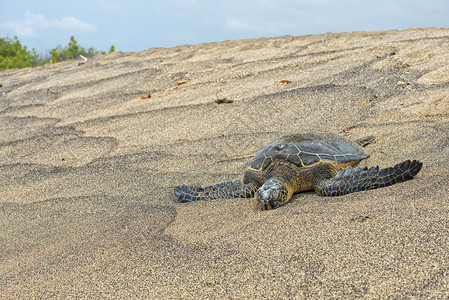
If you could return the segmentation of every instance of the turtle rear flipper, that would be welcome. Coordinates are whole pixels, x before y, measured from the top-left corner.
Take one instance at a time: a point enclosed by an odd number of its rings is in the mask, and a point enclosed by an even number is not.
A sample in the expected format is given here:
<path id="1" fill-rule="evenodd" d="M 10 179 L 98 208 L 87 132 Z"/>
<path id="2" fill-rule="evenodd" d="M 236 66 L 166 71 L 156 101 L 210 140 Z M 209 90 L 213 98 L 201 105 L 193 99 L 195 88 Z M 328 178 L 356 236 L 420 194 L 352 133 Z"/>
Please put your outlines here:
<path id="1" fill-rule="evenodd" d="M 233 182 L 232 181 L 202 188 L 200 187 L 195 187 L 186 185 L 178 186 L 173 190 L 175 195 L 181 203 L 186 203 L 190 202 L 203 200 L 205 201 L 217 199 L 245 198 L 251 198 L 255 194 L 256 188 L 252 185 L 247 184 L 243 184 L 237 180 Z"/>
<path id="2" fill-rule="evenodd" d="M 337 196 L 355 192 L 383 187 L 402 182 L 413 178 L 420 170 L 422 166 L 422 163 L 416 160 L 407 160 L 392 167 L 379 170 L 378 165 L 370 168 L 366 167 L 362 169 L 359 167 L 355 168 L 349 167 L 345 170 L 341 169 L 331 178 L 320 182 L 315 186 L 315 191 L 322 196 Z"/>

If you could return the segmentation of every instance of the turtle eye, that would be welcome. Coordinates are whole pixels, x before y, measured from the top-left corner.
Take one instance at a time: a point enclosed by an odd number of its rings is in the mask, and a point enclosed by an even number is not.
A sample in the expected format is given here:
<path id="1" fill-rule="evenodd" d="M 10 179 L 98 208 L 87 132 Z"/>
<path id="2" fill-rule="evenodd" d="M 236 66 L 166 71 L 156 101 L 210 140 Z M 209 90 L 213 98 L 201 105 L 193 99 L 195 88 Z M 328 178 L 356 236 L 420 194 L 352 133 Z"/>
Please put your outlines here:
<path id="1" fill-rule="evenodd" d="M 277 201 L 274 200 L 269 202 L 272 209 L 278 208 L 280 205 L 281 204 Z"/>

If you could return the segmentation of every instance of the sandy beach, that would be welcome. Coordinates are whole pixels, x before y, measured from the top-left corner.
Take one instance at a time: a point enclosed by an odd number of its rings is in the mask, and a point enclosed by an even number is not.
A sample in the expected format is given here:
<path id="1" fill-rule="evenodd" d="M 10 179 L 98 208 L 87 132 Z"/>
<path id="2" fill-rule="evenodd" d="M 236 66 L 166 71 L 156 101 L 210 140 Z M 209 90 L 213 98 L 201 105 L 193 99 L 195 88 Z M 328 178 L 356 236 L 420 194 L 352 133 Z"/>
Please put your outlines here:
<path id="1" fill-rule="evenodd" d="M 406 30 L 343 33 L 237 40 L 163 48 L 151 48 L 141 52 L 98 55 L 80 66 L 76 60 L 39 67 L 0 72 L 0 293 L 1 299 L 40 298 L 252 299 L 333 298 L 448 298 L 449 291 L 449 28 L 413 28 Z M 334 197 L 321 197 L 312 192 L 295 195 L 290 203 L 271 211 L 260 211 L 253 199 L 232 199 L 179 204 L 173 194 L 174 187 L 183 184 L 203 186 L 242 178 L 245 164 L 265 145 L 280 135 L 314 131 L 329 132 L 351 140 L 374 135 L 377 141 L 365 148 L 372 155 L 360 165 L 388 167 L 407 159 L 423 161 L 423 170 L 412 180 L 384 188 Z"/>

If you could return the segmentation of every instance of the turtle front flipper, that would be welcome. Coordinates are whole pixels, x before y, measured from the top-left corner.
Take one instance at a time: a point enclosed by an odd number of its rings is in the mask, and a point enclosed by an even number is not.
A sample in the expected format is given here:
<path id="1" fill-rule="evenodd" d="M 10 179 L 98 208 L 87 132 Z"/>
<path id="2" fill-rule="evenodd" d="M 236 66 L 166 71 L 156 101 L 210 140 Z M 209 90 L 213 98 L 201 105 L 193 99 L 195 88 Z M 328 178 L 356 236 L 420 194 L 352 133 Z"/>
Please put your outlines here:
<path id="1" fill-rule="evenodd" d="M 358 167 L 354 168 L 350 167 L 346 168 L 345 170 L 341 169 L 330 178 L 317 183 L 315 186 L 315 190 L 319 195 L 326 196 L 337 196 L 355 192 L 383 187 L 402 182 L 413 178 L 420 170 L 422 166 L 422 163 L 416 160 L 407 160 L 392 167 L 386 168 L 379 170 L 378 165 L 370 168 L 366 167 L 362 168 Z"/>
<path id="2" fill-rule="evenodd" d="M 195 201 L 206 200 L 240 198 L 252 198 L 256 190 L 256 186 L 249 184 L 243 184 L 237 180 L 236 181 L 217 184 L 213 186 L 209 186 L 204 188 L 199 187 L 187 186 L 188 185 L 177 186 L 174 190 L 175 195 L 181 203 L 186 203 Z"/>

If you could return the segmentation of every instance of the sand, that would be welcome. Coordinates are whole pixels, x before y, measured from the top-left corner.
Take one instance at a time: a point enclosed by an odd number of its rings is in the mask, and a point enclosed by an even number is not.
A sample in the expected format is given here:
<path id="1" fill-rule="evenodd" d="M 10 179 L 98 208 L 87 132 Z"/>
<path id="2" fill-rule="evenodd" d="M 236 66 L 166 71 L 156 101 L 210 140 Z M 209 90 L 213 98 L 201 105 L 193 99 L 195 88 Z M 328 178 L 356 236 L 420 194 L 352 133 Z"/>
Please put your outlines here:
<path id="1" fill-rule="evenodd" d="M 449 296 L 449 28 L 414 28 L 401 31 L 363 32 L 238 40 L 164 48 L 153 48 L 137 53 L 115 53 L 97 56 L 80 65 L 73 61 L 0 73 L 0 278 L 0 298 L 151 298 L 156 299 L 273 298 L 445 298 Z M 331 198 L 320 197 L 313 193 L 297 194 L 290 203 L 272 211 L 260 211 L 252 199 L 235 199 L 179 204 L 172 193 L 178 184 L 205 185 L 241 178 L 245 164 L 264 145 L 280 135 L 313 130 L 326 131 L 354 140 L 370 135 L 377 136 L 376 142 L 365 149 L 372 155 L 360 165 L 388 167 L 407 159 L 419 159 L 425 164 L 414 180 L 388 187 Z M 220 104 L 214 101 L 224 99 L 233 102 Z M 289 80 L 289 84 L 277 85 L 281 80 Z"/>

